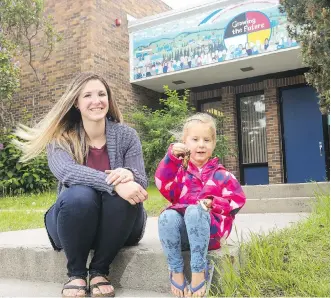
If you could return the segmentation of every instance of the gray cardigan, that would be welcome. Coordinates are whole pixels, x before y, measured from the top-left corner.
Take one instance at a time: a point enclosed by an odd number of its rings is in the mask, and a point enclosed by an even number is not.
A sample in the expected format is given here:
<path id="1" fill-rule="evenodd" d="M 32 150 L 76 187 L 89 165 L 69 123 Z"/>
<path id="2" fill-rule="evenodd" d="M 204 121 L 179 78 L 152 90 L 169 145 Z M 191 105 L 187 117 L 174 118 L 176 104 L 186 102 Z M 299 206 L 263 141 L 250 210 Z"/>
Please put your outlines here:
<path id="1" fill-rule="evenodd" d="M 107 119 L 106 122 L 106 140 L 111 169 L 115 169 L 121 167 L 126 168 L 133 172 L 135 181 L 146 189 L 148 184 L 148 180 L 145 171 L 141 145 L 137 132 L 132 128 L 124 124 L 116 123 Z M 71 155 L 62 149 L 55 146 L 49 145 L 47 149 L 48 164 L 50 169 L 54 176 L 59 180 L 58 195 L 64 186 L 68 186 L 80 184 L 91 187 L 97 190 L 107 192 L 112 195 L 114 187 L 105 182 L 107 175 L 103 172 L 78 164 L 71 156 Z"/>

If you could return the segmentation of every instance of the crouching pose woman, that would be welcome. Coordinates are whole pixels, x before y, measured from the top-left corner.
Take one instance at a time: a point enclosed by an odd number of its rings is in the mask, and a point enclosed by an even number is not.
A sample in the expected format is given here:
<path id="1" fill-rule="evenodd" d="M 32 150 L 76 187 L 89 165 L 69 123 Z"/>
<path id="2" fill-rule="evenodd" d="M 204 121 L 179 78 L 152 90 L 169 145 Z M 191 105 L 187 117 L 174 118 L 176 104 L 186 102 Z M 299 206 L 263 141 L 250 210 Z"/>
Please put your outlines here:
<path id="1" fill-rule="evenodd" d="M 143 235 L 146 217 L 142 202 L 147 199 L 147 183 L 140 141 L 135 130 L 122 123 L 122 116 L 105 79 L 93 73 L 82 73 L 73 79 L 62 97 L 45 117 L 33 129 L 23 126 L 18 127 L 17 134 L 23 141 L 15 143 L 23 150 L 23 162 L 38 156 L 43 150 L 47 149 L 48 164 L 50 169 L 59 182 L 57 201 L 45 214 L 45 224 L 53 248 L 58 251 L 64 250 L 67 260 L 67 268 L 69 279 L 65 284 L 62 291 L 63 297 L 86 296 L 90 290 L 91 296 L 115 296 L 114 289 L 108 278 L 109 266 L 121 248 L 126 245 L 133 245 L 139 242 Z M 95 251 L 87 269 L 87 259 L 91 248 Z M 89 284 L 86 282 L 89 274 Z"/>

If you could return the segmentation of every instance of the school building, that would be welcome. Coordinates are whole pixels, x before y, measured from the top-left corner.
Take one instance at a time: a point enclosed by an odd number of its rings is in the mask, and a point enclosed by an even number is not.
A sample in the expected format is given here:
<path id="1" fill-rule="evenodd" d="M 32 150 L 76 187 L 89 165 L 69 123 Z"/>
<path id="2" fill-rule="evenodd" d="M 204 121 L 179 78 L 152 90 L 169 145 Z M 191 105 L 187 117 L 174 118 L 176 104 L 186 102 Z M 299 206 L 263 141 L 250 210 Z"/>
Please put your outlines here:
<path id="1" fill-rule="evenodd" d="M 236 156 L 226 157 L 224 161 L 225 166 L 239 178 L 242 184 L 252 185 L 282 183 L 302 183 L 312 181 L 324 181 L 329 179 L 329 126 L 327 116 L 322 116 L 319 110 L 317 94 L 313 88 L 306 85 L 304 74 L 307 70 L 300 55 L 300 45 L 288 36 L 286 28 L 288 22 L 285 15 L 279 11 L 279 1 L 275 0 L 233 1 L 218 1 L 197 7 L 179 11 L 172 11 L 129 22 L 130 50 L 130 83 L 161 93 L 165 84 L 172 89 L 189 89 L 191 93 L 190 98 L 197 110 L 217 115 L 221 113 L 227 118 L 222 132 L 228 139 L 232 148 L 237 152 Z"/>
<path id="2" fill-rule="evenodd" d="M 287 17 L 278 11 L 279 1 L 219 1 L 193 8 L 178 10 L 172 10 L 160 0 L 47 0 L 45 4 L 46 13 L 54 17 L 54 28 L 62 35 L 62 41 L 57 44 L 49 60 L 42 64 L 35 64 L 40 79 L 39 83 L 30 68 L 22 63 L 21 89 L 13 106 L 16 118 L 21 119 L 27 112 L 36 121 L 46 113 L 62 95 L 68 83 L 77 72 L 94 71 L 101 74 L 108 80 L 123 113 L 129 113 L 133 106 L 139 104 L 156 106 L 163 90 L 163 85 L 167 85 L 172 89 L 182 90 L 186 88 L 191 90 L 190 99 L 198 110 L 214 114 L 223 113 L 227 119 L 222 132 L 227 138 L 236 155 L 224 158 L 224 165 L 238 177 L 243 184 L 293 183 L 311 181 L 323 181 L 329 177 L 328 161 L 329 149 L 328 120 L 319 112 L 317 95 L 313 89 L 306 85 L 304 77 L 305 67 L 300 56 L 300 48 L 296 41 L 289 38 L 286 29 Z"/>

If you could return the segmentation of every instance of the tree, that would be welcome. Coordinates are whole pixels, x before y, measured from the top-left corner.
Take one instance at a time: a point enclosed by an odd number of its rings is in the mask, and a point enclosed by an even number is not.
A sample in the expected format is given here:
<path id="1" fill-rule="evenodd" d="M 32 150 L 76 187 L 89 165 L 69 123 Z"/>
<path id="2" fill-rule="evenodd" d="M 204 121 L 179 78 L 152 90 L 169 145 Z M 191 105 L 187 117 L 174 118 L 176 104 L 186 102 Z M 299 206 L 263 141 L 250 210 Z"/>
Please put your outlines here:
<path id="1" fill-rule="evenodd" d="M 4 39 L 2 34 L 0 31 L 0 123 L 4 121 L 5 105 L 8 104 L 9 106 L 12 102 L 11 100 L 13 95 L 19 87 L 19 75 L 20 71 L 18 62 L 14 62 L 14 58 L 12 53 L 13 51 L 13 46 Z M 10 121 L 13 122 L 12 116 L 10 113 Z"/>
<path id="2" fill-rule="evenodd" d="M 5 114 L 13 122 L 13 118 L 10 110 L 13 94 L 19 89 L 20 67 L 19 59 L 23 59 L 28 64 L 35 75 L 36 79 L 40 81 L 40 77 L 36 64 L 44 62 L 48 60 L 53 50 L 56 43 L 61 40 L 60 36 L 54 29 L 52 25 L 52 18 L 49 16 L 44 16 L 44 0 L 0 0 L 0 122 L 5 122 Z"/>
<path id="3" fill-rule="evenodd" d="M 330 4 L 329 0 L 281 0 L 280 12 L 287 14 L 287 17 L 290 24 L 287 28 L 290 37 L 300 42 L 303 61 L 310 69 L 305 75 L 308 83 L 315 87 L 320 97 L 320 108 L 323 113 L 329 113 L 330 109 L 329 105 L 330 101 L 330 19 Z"/>

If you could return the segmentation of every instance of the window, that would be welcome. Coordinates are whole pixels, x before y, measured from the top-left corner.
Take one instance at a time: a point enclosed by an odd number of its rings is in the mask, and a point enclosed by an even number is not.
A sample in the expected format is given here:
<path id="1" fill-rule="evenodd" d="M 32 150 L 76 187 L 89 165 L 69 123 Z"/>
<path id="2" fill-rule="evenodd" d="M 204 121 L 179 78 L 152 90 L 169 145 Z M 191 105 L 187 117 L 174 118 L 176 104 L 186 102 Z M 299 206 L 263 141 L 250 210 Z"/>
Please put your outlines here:
<path id="1" fill-rule="evenodd" d="M 239 97 L 239 105 L 240 111 L 238 116 L 240 125 L 240 159 L 241 183 L 248 185 L 260 185 L 269 183 L 268 163 L 267 154 L 266 126 L 265 103 L 265 98 L 263 94 Z"/>
<path id="2" fill-rule="evenodd" d="M 254 95 L 240 98 L 240 107 L 241 129 L 242 162 L 244 164 L 267 163 L 267 155 L 266 132 L 266 121 L 264 95 Z"/>
<path id="3" fill-rule="evenodd" d="M 207 113 L 214 117 L 215 118 L 224 116 L 221 110 L 221 101 L 219 100 L 209 100 L 211 101 L 206 101 L 200 104 L 200 111 L 203 113 Z M 222 122 L 219 122 L 217 126 L 217 133 L 218 135 L 222 134 Z"/>

